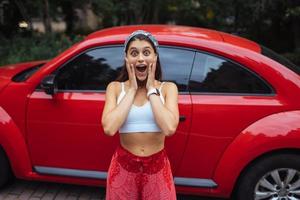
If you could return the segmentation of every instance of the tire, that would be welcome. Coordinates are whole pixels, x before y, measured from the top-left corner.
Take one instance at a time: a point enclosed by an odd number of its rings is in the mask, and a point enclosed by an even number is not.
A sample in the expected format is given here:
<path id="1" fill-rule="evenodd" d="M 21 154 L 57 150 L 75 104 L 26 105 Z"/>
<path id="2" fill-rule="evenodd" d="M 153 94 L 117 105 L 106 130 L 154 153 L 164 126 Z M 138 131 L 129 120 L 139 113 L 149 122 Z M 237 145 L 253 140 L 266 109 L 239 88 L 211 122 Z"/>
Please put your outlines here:
<path id="1" fill-rule="evenodd" d="M 13 180 L 13 175 L 10 166 L 9 162 L 5 153 L 3 149 L 0 146 L 0 188 L 4 187 L 5 186 Z"/>
<path id="2" fill-rule="evenodd" d="M 249 167 L 241 177 L 238 182 L 236 188 L 235 199 L 240 200 L 290 200 L 294 199 L 295 200 L 300 199 L 300 155 L 283 153 L 266 157 L 260 159 Z M 287 183 L 284 183 L 286 179 Z"/>

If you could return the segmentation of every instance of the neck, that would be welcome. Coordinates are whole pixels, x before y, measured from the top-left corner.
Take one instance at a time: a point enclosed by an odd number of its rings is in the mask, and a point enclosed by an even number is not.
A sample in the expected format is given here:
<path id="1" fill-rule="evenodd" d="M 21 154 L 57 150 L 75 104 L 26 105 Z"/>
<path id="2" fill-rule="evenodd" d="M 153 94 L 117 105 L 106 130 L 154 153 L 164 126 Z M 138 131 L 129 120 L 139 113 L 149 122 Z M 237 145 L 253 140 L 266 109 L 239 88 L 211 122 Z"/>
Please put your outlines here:
<path id="1" fill-rule="evenodd" d="M 147 79 L 142 81 L 138 80 L 137 79 L 137 84 L 139 89 L 144 88 L 146 87 Z"/>

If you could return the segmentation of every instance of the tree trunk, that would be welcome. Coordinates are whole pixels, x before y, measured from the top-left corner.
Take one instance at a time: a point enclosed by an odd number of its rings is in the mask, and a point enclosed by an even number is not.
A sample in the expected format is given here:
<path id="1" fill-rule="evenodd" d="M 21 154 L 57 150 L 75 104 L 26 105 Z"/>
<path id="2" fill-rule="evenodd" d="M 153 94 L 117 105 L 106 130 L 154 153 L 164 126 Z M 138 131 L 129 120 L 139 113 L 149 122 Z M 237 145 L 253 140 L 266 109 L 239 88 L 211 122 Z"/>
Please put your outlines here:
<path id="1" fill-rule="evenodd" d="M 52 32 L 51 23 L 51 19 L 49 15 L 49 4 L 48 0 L 44 0 L 44 7 L 43 18 L 43 22 L 45 27 L 45 31 L 46 33 L 49 32 L 51 33 Z"/>
<path id="2" fill-rule="evenodd" d="M 66 24 L 66 34 L 71 35 L 74 29 L 74 22 L 75 18 L 74 9 L 73 3 L 70 1 L 62 1 L 60 5 L 61 5 L 62 10 L 65 16 L 64 17 Z"/>

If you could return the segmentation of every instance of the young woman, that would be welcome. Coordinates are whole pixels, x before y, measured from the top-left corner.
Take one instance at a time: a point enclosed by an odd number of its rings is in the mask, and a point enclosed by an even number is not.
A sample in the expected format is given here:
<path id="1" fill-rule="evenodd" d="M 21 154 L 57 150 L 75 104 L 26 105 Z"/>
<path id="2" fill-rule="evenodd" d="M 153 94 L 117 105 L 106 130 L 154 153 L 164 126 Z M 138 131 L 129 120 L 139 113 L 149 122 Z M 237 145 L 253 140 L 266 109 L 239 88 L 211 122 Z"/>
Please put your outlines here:
<path id="1" fill-rule="evenodd" d="M 120 137 L 120 144 L 113 155 L 108 172 L 106 195 L 107 200 L 123 199 L 121 200 L 149 199 L 162 200 L 166 199 L 171 200 L 176 199 L 176 194 L 170 164 L 164 146 L 164 141 L 166 136 L 172 136 L 175 132 L 179 121 L 178 100 L 178 90 L 176 84 L 169 82 L 161 82 L 161 68 L 159 60 L 158 47 L 158 41 L 148 32 L 139 30 L 132 33 L 125 41 L 125 64 L 117 81 L 112 82 L 107 86 L 105 107 L 104 108 L 102 118 L 102 125 L 106 135 L 113 136 L 119 129 Z"/>

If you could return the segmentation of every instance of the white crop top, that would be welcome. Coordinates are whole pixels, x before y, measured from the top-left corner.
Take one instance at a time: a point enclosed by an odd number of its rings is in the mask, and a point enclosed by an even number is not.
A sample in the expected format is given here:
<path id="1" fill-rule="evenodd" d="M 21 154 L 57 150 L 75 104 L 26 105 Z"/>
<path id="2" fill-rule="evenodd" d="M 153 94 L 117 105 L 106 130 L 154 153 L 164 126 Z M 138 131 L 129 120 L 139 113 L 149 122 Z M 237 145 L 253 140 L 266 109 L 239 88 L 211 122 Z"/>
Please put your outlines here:
<path id="1" fill-rule="evenodd" d="M 161 132 L 161 130 L 156 123 L 152 109 L 150 102 L 151 101 L 147 101 L 144 105 L 140 106 L 132 105 L 128 114 L 127 118 L 119 130 L 119 133 L 125 133 L 144 132 Z M 119 104 L 121 100 L 122 100 L 126 93 L 124 87 L 124 82 L 121 82 L 121 87 L 122 89 L 120 95 L 119 95 L 117 100 L 117 104 Z M 164 105 L 165 101 L 162 95 L 161 90 L 164 83 L 163 81 L 159 89 L 161 95 L 160 96 L 161 100 Z"/>

